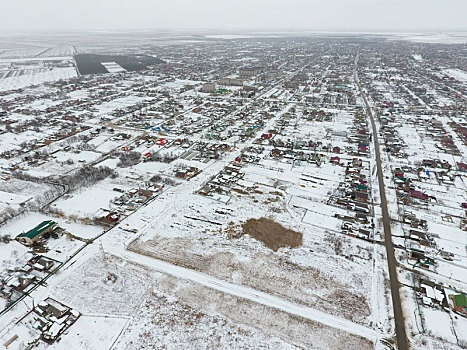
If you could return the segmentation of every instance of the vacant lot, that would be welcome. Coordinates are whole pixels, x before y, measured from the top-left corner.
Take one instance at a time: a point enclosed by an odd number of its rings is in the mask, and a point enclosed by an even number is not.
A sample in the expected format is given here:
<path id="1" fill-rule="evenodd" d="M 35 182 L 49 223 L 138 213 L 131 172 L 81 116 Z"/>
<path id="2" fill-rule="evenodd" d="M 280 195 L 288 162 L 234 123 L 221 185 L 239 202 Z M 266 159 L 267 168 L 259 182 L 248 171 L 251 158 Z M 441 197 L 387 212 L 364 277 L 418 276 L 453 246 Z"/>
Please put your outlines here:
<path id="1" fill-rule="evenodd" d="M 166 238 L 157 236 L 150 240 L 145 242 L 138 240 L 131 243 L 128 247 L 130 251 L 166 261 L 173 264 L 196 270 L 227 281 L 248 286 L 286 299 L 301 304 L 309 306 L 334 315 L 340 316 L 361 324 L 368 324 L 368 317 L 370 313 L 367 298 L 364 291 L 366 282 L 360 275 L 351 276 L 351 284 L 345 284 L 321 271 L 318 262 L 316 267 L 310 266 L 300 266 L 280 254 L 271 252 L 267 254 L 259 252 L 253 253 L 249 258 L 236 256 L 230 249 L 209 254 L 205 243 L 184 238 Z M 326 262 L 338 270 L 338 262 L 331 258 Z M 210 248 L 214 251 L 223 248 L 216 246 Z"/>
<path id="2" fill-rule="evenodd" d="M 76 306 L 84 313 L 102 314 L 131 318 L 128 326 L 115 344 L 115 349 L 166 349 L 165 344 L 172 344 L 172 348 L 221 349 L 296 349 L 304 348 L 323 349 L 355 349 L 364 350 L 373 348 L 372 343 L 366 339 L 276 310 L 272 308 L 204 287 L 195 283 L 181 280 L 111 256 L 108 261 L 109 269 L 117 274 L 118 278 L 115 284 L 109 286 L 103 282 L 105 268 L 100 253 L 75 268 L 72 276 L 54 287 L 54 296 Z"/>

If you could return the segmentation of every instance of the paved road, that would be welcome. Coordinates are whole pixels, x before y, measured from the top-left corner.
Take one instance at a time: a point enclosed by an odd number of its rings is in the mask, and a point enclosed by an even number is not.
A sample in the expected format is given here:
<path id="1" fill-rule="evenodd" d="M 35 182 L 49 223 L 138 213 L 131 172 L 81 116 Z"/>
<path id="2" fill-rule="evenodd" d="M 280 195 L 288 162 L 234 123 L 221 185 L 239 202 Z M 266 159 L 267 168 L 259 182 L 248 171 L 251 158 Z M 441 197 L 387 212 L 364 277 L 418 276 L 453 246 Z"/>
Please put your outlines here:
<path id="1" fill-rule="evenodd" d="M 394 314 L 397 346 L 399 350 L 405 350 L 409 349 L 409 345 L 405 327 L 405 321 L 400 298 L 400 285 L 396 268 L 396 262 L 393 242 L 392 241 L 391 224 L 385 191 L 384 178 L 381 162 L 380 149 L 378 138 L 378 134 L 373 114 L 367 100 L 357 76 L 357 65 L 358 55 L 355 61 L 355 79 L 365 103 L 368 114 L 372 125 L 374 145 L 376 157 L 377 171 L 382 212 L 382 216 L 384 233 L 384 239 L 386 248 L 391 292 Z"/>

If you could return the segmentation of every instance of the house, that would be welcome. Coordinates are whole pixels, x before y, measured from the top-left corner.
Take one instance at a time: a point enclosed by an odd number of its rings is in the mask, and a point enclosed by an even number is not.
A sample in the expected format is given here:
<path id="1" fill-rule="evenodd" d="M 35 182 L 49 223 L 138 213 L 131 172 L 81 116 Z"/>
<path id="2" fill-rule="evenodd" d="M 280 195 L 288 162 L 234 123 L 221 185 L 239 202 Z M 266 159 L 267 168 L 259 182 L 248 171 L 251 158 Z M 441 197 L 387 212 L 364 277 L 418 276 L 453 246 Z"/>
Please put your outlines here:
<path id="1" fill-rule="evenodd" d="M 428 201 L 429 197 L 428 195 L 422 192 L 416 190 L 412 190 L 410 194 L 412 198 L 420 199 L 423 200 Z"/>
<path id="2" fill-rule="evenodd" d="M 153 192 L 150 190 L 142 189 L 138 189 L 138 195 L 143 196 L 149 198 L 151 198 L 153 196 Z"/>
<path id="3" fill-rule="evenodd" d="M 205 185 L 198 193 L 202 195 L 206 195 L 205 196 L 209 195 L 209 193 L 210 193 L 212 189 L 210 185 Z"/>
<path id="4" fill-rule="evenodd" d="M 427 167 L 436 168 L 438 165 L 436 161 L 434 160 L 424 159 L 422 162 L 422 166 Z"/>
<path id="5" fill-rule="evenodd" d="M 48 298 L 38 304 L 33 310 L 36 315 L 34 318 L 36 322 L 34 323 L 33 327 L 41 331 L 40 339 L 50 344 L 58 340 L 61 334 L 63 334 L 68 328 L 74 324 L 81 314 L 67 306 L 51 298 Z"/>
<path id="6" fill-rule="evenodd" d="M 110 212 L 107 216 L 106 214 L 104 221 L 106 221 L 110 223 L 116 223 L 118 222 L 120 218 L 120 214 L 117 212 Z"/>
<path id="7" fill-rule="evenodd" d="M 177 178 L 186 179 L 188 177 L 188 173 L 185 171 L 177 171 L 175 175 Z"/>
<path id="8" fill-rule="evenodd" d="M 453 303 L 454 310 L 459 312 L 467 314 L 467 298 L 465 294 L 463 293 L 456 295 L 452 295 L 450 296 Z"/>
<path id="9" fill-rule="evenodd" d="M 155 142 L 157 146 L 158 145 L 164 145 L 168 143 L 168 140 L 163 138 L 161 138 Z"/>
<path id="10" fill-rule="evenodd" d="M 338 156 L 334 156 L 330 158 L 330 161 L 331 163 L 339 165 L 340 163 L 340 158 Z"/>
<path id="11" fill-rule="evenodd" d="M 459 162 L 457 163 L 458 169 L 458 170 L 463 172 L 467 172 L 467 163 Z"/>
<path id="12" fill-rule="evenodd" d="M 354 196 L 355 196 L 355 200 L 365 202 L 369 201 L 368 200 L 368 193 L 363 192 L 355 191 Z"/>
<path id="13" fill-rule="evenodd" d="M 55 264 L 55 261 L 46 257 L 42 256 L 39 255 L 34 257 L 29 260 L 28 265 L 30 265 L 34 270 L 41 271 L 50 271 Z"/>
<path id="14" fill-rule="evenodd" d="M 357 167 L 362 167 L 362 159 L 357 158 L 353 158 L 352 161 L 352 166 Z"/>
<path id="15" fill-rule="evenodd" d="M 284 154 L 284 152 L 283 151 L 276 148 L 273 148 L 271 152 L 271 156 L 275 158 L 282 158 Z"/>
<path id="16" fill-rule="evenodd" d="M 30 245 L 36 242 L 45 234 L 52 231 L 57 225 L 57 223 L 51 220 L 46 220 L 27 232 L 19 234 L 16 238 L 18 241 L 26 245 Z"/>

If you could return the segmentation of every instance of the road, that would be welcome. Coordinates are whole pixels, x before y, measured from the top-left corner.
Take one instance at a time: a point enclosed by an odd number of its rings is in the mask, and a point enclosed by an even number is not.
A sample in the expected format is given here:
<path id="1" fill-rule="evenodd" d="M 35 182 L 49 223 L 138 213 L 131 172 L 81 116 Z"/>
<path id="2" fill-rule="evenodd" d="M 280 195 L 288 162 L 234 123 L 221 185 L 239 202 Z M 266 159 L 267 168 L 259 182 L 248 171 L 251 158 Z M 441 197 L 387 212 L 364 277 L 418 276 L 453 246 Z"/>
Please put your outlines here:
<path id="1" fill-rule="evenodd" d="M 123 248 L 112 250 L 111 254 L 121 258 L 173 276 L 199 284 L 203 285 L 211 289 L 232 295 L 240 298 L 249 300 L 309 320 L 323 324 L 330 327 L 342 330 L 348 333 L 363 337 L 375 343 L 383 335 L 372 329 L 343 318 L 325 313 L 316 309 L 293 303 L 284 299 L 254 289 L 249 287 L 228 282 L 197 271 L 171 264 L 161 260 L 131 252 Z"/>
<path id="2" fill-rule="evenodd" d="M 366 106 L 367 114 L 369 115 L 372 127 L 377 169 L 377 174 L 379 186 L 384 234 L 384 240 L 386 249 L 390 282 L 392 301 L 394 313 L 394 318 L 397 346 L 399 350 L 405 350 L 409 349 L 409 344 L 405 327 L 405 320 L 402 308 L 400 293 L 400 285 L 396 268 L 397 265 L 392 238 L 391 225 L 391 221 L 387 204 L 383 172 L 382 167 L 378 134 L 374 117 L 357 75 L 357 70 L 358 54 L 355 61 L 355 71 L 354 76 L 362 97 Z"/>

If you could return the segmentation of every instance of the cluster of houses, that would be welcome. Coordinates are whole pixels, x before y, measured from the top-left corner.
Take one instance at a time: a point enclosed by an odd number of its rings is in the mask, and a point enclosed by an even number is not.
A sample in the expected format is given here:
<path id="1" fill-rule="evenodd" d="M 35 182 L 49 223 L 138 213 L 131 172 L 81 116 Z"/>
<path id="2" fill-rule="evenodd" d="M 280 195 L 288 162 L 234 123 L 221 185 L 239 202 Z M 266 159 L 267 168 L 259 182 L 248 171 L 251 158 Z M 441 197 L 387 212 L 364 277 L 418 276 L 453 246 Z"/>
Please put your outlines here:
<path id="1" fill-rule="evenodd" d="M 39 339 L 47 343 L 52 344 L 59 340 L 60 336 L 68 330 L 78 319 L 81 315 L 79 312 L 71 308 L 56 300 L 49 297 L 38 304 L 33 310 L 32 318 L 34 321 L 32 327 L 40 332 Z"/>
<path id="2" fill-rule="evenodd" d="M 178 168 L 174 169 L 174 174 L 176 178 L 185 180 L 189 180 L 200 174 L 201 170 L 196 167 L 188 167 L 184 168 Z"/>
<path id="3" fill-rule="evenodd" d="M 425 269 L 432 269 L 436 264 L 435 255 L 438 249 L 435 242 L 434 237 L 439 237 L 437 234 L 429 232 L 426 220 L 418 218 L 416 215 L 409 210 L 404 210 L 402 217 L 404 235 L 406 243 L 406 247 L 408 254 L 408 258 L 414 262 L 418 266 Z M 449 255 L 445 254 L 445 259 L 450 261 Z"/>
<path id="4" fill-rule="evenodd" d="M 232 146 L 228 144 L 224 143 L 212 143 L 208 142 L 198 141 L 191 147 L 180 156 L 182 159 L 191 160 L 202 162 L 208 162 L 213 159 L 215 160 L 220 158 L 224 153 L 232 150 Z"/>
<path id="5" fill-rule="evenodd" d="M 448 123 L 451 128 L 456 132 L 457 136 L 461 139 L 465 146 L 466 144 L 467 146 L 467 123 L 461 123 L 452 121 Z"/>
<path id="6" fill-rule="evenodd" d="M 456 82 L 446 77 L 442 78 L 439 72 L 430 73 L 430 80 L 438 82 L 429 87 L 431 83 L 418 86 L 412 69 L 402 68 L 413 81 L 403 80 L 389 86 L 387 90 L 375 84 L 370 90 L 370 94 L 379 107 L 378 113 L 385 150 L 390 156 L 400 158 L 399 164 L 393 164 L 392 172 L 394 187 L 396 188 L 400 220 L 403 233 L 402 239 L 394 238 L 398 242 L 403 241 L 408 264 L 415 270 L 421 269 L 430 270 L 432 278 L 428 278 L 426 273 L 414 274 L 415 280 L 414 287 L 423 327 L 426 314 L 420 310 L 430 308 L 450 312 L 452 318 L 467 317 L 467 305 L 465 291 L 456 288 L 451 284 L 443 282 L 462 272 L 459 263 L 463 258 L 458 256 L 455 249 L 445 245 L 443 239 L 453 239 L 442 230 L 443 225 L 450 226 L 449 231 L 459 236 L 457 221 L 462 230 L 467 230 L 467 221 L 455 207 L 467 208 L 467 201 L 459 203 L 462 192 L 455 190 L 467 169 L 467 164 L 462 161 L 452 164 L 447 160 L 465 156 L 460 152 L 459 139 L 467 146 L 467 126 L 460 117 L 465 109 L 465 104 L 458 104 L 452 90 Z M 437 201 L 438 192 L 453 191 L 452 199 L 444 196 Z M 410 148 L 406 143 L 408 137 L 413 137 L 412 132 L 416 132 L 416 141 L 420 140 L 420 146 L 415 146 L 414 140 L 410 140 Z M 398 100 L 387 102 L 388 95 L 397 96 Z M 450 324 L 439 327 L 452 327 L 454 333 L 460 331 Z M 439 154 L 439 159 L 429 158 L 431 154 Z M 436 279 L 436 273 L 442 275 L 443 279 Z M 442 100 L 445 102 L 444 107 L 438 103 Z M 450 271 L 453 266 L 451 276 L 445 271 Z M 438 223 L 431 227 L 431 221 Z M 403 101 L 404 107 L 398 101 Z M 464 248 L 461 243 L 460 250 Z"/>
<path id="7" fill-rule="evenodd" d="M 112 189 L 116 192 L 122 193 L 122 195 L 110 201 L 111 208 L 102 208 L 96 215 L 96 222 L 100 224 L 113 226 L 120 222 L 125 217 L 129 214 L 149 201 L 154 199 L 163 190 L 164 186 L 163 184 L 147 184 L 146 188 L 139 188 L 126 191 L 119 188 Z"/>
<path id="8" fill-rule="evenodd" d="M 368 218 L 372 212 L 372 201 L 370 187 L 366 173 L 368 169 L 361 158 L 354 158 L 345 164 L 345 177 L 344 181 L 340 183 L 336 191 L 328 200 L 328 204 L 338 206 L 356 212 L 354 217 L 338 215 L 336 216 L 343 220 L 341 227 L 342 232 L 348 235 L 365 239 L 373 239 L 373 223 Z"/>
<path id="9" fill-rule="evenodd" d="M 261 160 L 261 156 L 265 149 L 264 147 L 260 146 L 251 146 L 246 148 L 245 148 L 242 153 L 239 157 L 235 158 L 235 162 L 240 163 L 257 163 Z"/>
<path id="10" fill-rule="evenodd" d="M 380 124 L 380 135 L 382 135 L 384 140 L 385 150 L 388 153 L 392 156 L 398 158 L 406 158 L 407 154 L 403 151 L 406 146 L 404 141 L 399 134 L 397 130 L 398 125 L 392 112 L 387 112 L 382 115 L 378 115 Z"/>
<path id="11" fill-rule="evenodd" d="M 432 118 L 426 127 L 427 134 L 433 138 L 436 142 L 436 147 L 440 149 L 442 152 L 456 156 L 460 156 L 461 154 L 454 141 L 451 134 L 447 132 L 442 122 L 434 118 Z"/>
<path id="12" fill-rule="evenodd" d="M 50 345 L 60 341 L 60 337 L 78 320 L 81 314 L 77 311 L 52 298 L 49 297 L 42 301 L 15 324 L 18 325 L 24 325 L 29 331 L 27 336 L 21 332 L 15 333 L 16 329 L 14 328 L 11 329 L 11 335 L 3 344 L 4 348 L 8 348 L 15 343 L 21 341 L 25 349 L 31 349 L 39 345 L 39 342 L 42 341 Z"/>
<path id="13" fill-rule="evenodd" d="M 365 114 L 358 112 L 354 113 L 353 124 L 350 130 L 348 137 L 348 142 L 356 144 L 356 149 L 351 154 L 358 157 L 368 157 L 369 153 L 369 145 L 371 141 L 371 138 L 368 127 L 368 122 Z"/>
<path id="14" fill-rule="evenodd" d="M 397 187 L 397 193 L 398 197 L 403 203 L 408 204 L 412 203 L 416 200 L 424 202 L 428 202 L 431 199 L 436 199 L 433 197 L 431 197 L 427 194 L 421 191 L 416 189 L 411 178 L 407 177 L 404 172 L 401 168 L 396 168 L 394 171 L 394 181 Z"/>
<path id="15" fill-rule="evenodd" d="M 18 269 L 9 272 L 4 278 L 0 279 L 0 297 L 6 300 L 6 308 L 34 287 L 42 280 L 49 275 L 53 273 L 56 268 L 61 264 L 60 262 L 42 255 L 34 255 L 25 265 Z"/>
<path id="16" fill-rule="evenodd" d="M 284 147 L 280 148 L 275 147 L 270 151 L 269 156 L 274 159 L 286 163 L 300 164 L 302 162 L 306 162 L 320 166 L 326 157 L 324 154 L 318 153 L 312 152 L 314 153 L 305 152 L 301 150 L 297 150 L 289 149 Z"/>
<path id="17" fill-rule="evenodd" d="M 228 165 L 205 184 L 202 187 L 198 192 L 198 194 L 212 198 L 219 201 L 227 203 L 231 196 L 231 192 L 234 188 L 237 183 L 244 177 L 244 173 L 240 170 L 242 169 L 241 159 L 232 162 Z"/>
<path id="18" fill-rule="evenodd" d="M 467 317 L 467 298 L 465 293 L 454 290 L 450 287 L 446 287 L 442 284 L 426 278 L 424 277 L 419 277 L 417 282 L 416 293 L 418 299 L 420 303 L 428 307 L 438 308 L 447 311 L 451 311 L 463 317 Z"/>

